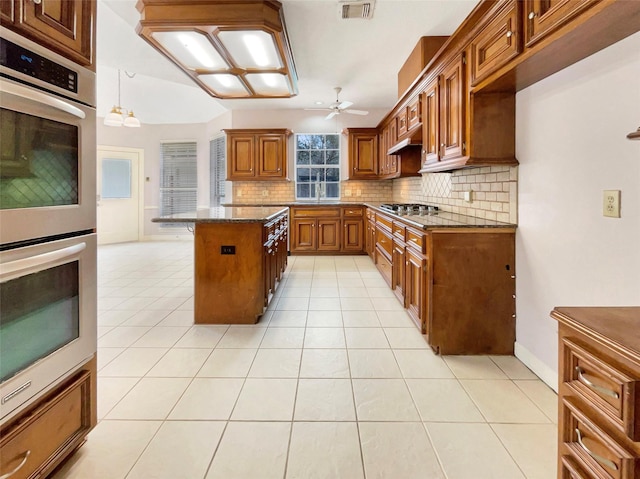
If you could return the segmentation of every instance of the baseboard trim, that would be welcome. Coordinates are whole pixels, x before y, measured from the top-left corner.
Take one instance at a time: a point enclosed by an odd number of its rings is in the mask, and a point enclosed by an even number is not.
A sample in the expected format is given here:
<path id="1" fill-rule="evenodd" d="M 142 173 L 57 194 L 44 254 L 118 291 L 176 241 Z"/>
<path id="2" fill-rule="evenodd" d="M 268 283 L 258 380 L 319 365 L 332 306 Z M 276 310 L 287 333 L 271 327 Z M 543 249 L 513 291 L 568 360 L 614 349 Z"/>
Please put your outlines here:
<path id="1" fill-rule="evenodd" d="M 176 234 L 154 235 L 145 235 L 140 241 L 193 241 L 194 237 L 192 233 L 187 232 L 184 234 Z"/>
<path id="2" fill-rule="evenodd" d="M 516 341 L 514 350 L 515 356 L 538 376 L 540 379 L 557 393 L 558 391 L 558 373 L 550 368 L 536 357 L 527 349 Z"/>

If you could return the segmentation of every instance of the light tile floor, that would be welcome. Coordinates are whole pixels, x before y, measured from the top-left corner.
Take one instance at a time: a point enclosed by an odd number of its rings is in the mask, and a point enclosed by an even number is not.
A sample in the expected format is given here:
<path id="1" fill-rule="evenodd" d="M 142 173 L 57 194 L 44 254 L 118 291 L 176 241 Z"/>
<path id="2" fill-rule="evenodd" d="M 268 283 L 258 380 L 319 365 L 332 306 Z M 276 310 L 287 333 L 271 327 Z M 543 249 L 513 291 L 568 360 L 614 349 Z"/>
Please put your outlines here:
<path id="1" fill-rule="evenodd" d="M 258 324 L 249 326 L 193 326 L 193 243 L 185 241 L 116 244 L 98 248 L 98 311 L 98 424 L 85 445 L 56 473 L 55 478 L 112 479 L 124 478 L 249 479 L 355 479 L 359 478 L 422 479 L 555 479 L 557 396 L 515 357 L 461 356 L 439 357 L 433 354 L 367 256 L 329 257 L 289 257 L 289 267 L 267 312 Z"/>

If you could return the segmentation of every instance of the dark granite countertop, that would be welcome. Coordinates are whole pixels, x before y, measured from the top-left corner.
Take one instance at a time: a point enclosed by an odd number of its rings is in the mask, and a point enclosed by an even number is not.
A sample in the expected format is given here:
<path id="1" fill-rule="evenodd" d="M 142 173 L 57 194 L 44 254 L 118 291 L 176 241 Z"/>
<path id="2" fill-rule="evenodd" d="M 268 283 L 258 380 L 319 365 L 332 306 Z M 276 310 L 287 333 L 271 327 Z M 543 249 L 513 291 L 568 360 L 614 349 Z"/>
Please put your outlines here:
<path id="1" fill-rule="evenodd" d="M 199 209 L 195 212 L 183 213 L 153 218 L 151 222 L 170 223 L 217 223 L 240 222 L 259 222 L 266 223 L 270 221 L 281 214 L 286 212 L 288 208 L 281 206 L 222 206 L 216 207 Z"/>
<path id="2" fill-rule="evenodd" d="M 365 203 L 361 201 L 292 201 L 288 202 L 261 203 L 259 206 L 266 206 L 270 207 L 277 206 L 311 206 L 309 207 L 318 206 L 364 206 Z M 246 206 L 257 206 L 254 202 L 254 204 L 233 203 L 231 204 L 223 204 L 223 206 L 245 207 Z"/>
<path id="3" fill-rule="evenodd" d="M 508 228 L 515 229 L 518 225 L 480 218 L 442 211 L 438 211 L 434 213 L 421 216 L 417 214 L 407 215 L 398 215 L 380 207 L 381 203 L 364 203 L 366 206 L 374 208 L 382 213 L 395 219 L 400 219 L 408 224 L 424 230 L 446 228 Z"/>

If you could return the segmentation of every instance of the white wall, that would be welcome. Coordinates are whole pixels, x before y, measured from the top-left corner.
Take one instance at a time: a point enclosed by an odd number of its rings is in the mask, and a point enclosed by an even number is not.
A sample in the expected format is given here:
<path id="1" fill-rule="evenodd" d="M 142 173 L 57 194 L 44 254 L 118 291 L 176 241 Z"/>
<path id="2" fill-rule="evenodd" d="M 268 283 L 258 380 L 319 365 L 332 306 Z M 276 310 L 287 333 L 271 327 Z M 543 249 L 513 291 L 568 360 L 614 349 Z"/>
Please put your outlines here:
<path id="1" fill-rule="evenodd" d="M 517 233 L 517 341 L 516 354 L 553 388 L 557 381 L 557 323 L 548 316 L 554 306 L 640 305 L 640 141 L 629 141 L 624 136 L 640 126 L 640 32 L 518 93 L 516 105 L 516 152 L 519 162 L 519 223 Z M 602 217 L 602 196 L 605 189 L 622 190 L 622 218 L 616 219 Z"/>

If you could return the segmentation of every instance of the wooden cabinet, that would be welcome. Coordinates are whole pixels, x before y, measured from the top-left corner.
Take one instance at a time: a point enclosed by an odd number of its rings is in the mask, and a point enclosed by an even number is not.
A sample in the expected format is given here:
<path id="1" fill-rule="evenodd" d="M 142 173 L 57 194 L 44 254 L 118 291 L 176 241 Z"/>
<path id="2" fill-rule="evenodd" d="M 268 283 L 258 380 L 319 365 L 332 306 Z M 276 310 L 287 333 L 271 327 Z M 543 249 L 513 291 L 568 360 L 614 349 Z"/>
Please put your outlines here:
<path id="1" fill-rule="evenodd" d="M 588 8 L 599 2 L 601 0 L 524 0 L 524 25 L 525 45 L 529 47 L 568 22 Z"/>
<path id="2" fill-rule="evenodd" d="M 325 218 L 317 220 L 317 231 L 318 235 L 317 244 L 317 252 L 337 252 L 341 250 L 340 235 L 340 226 L 341 222 L 340 219 L 328 219 Z"/>
<path id="3" fill-rule="evenodd" d="M 95 70 L 95 34 L 96 0 L 3 0 L 0 4 L 0 11 L 4 26 L 21 34 L 39 44 L 50 49 L 79 64 Z"/>
<path id="4" fill-rule="evenodd" d="M 382 130 L 379 136 L 380 151 L 379 156 L 379 173 L 380 177 L 392 177 L 396 175 L 398 171 L 398 159 L 397 155 L 389 155 L 388 150 L 393 146 L 395 142 L 393 134 L 394 129 L 391 124 L 387 124 Z"/>
<path id="5" fill-rule="evenodd" d="M 298 254 L 361 254 L 365 252 L 365 235 L 364 210 L 362 206 L 347 206 L 335 207 L 320 205 L 316 206 L 295 206 L 291 208 L 291 254 Z"/>
<path id="6" fill-rule="evenodd" d="M 640 479 L 640 334 L 636 324 L 640 318 L 640 307 L 571 307 L 554 309 L 550 315 L 559 321 L 559 361 L 558 478 L 586 477 Z"/>
<path id="7" fill-rule="evenodd" d="M 416 128 L 420 127 L 422 122 L 422 109 L 421 105 L 422 99 L 420 95 L 417 95 L 415 99 L 414 98 L 406 108 L 407 124 L 407 131 L 409 132 Z"/>
<path id="8" fill-rule="evenodd" d="M 352 252 L 356 254 L 362 253 L 364 249 L 364 211 L 362 207 L 342 207 L 342 229 L 343 233 L 342 240 L 342 252 Z"/>
<path id="9" fill-rule="evenodd" d="M 439 75 L 429 83 L 422 94 L 423 98 L 422 103 L 423 110 L 422 117 L 423 130 L 422 137 L 422 156 L 423 166 L 435 164 L 439 161 L 439 136 L 440 114 L 440 91 L 439 87 L 440 81 Z"/>
<path id="10" fill-rule="evenodd" d="M 348 134 L 348 149 L 349 179 L 378 179 L 379 167 L 378 144 L 378 130 L 374 128 L 350 128 L 344 131 Z"/>
<path id="11" fill-rule="evenodd" d="M 470 46 L 471 54 L 471 85 L 475 85 L 479 81 L 499 69 L 520 53 L 521 49 L 521 30 L 520 26 L 521 16 L 520 10 L 521 2 L 514 0 L 505 4 L 505 8 L 494 16 L 472 41 Z"/>
<path id="12" fill-rule="evenodd" d="M 283 129 L 266 129 L 256 130 L 226 129 L 227 139 L 227 181 L 248 181 L 257 180 L 261 181 L 282 180 L 287 180 L 287 141 L 290 131 Z"/>
<path id="13" fill-rule="evenodd" d="M 406 246 L 405 241 L 406 227 L 402 224 L 398 222 L 394 222 L 392 227 L 393 233 L 392 262 L 392 284 L 391 286 L 398 300 L 406 307 L 405 300 L 405 270 L 405 250 Z"/>
<path id="14" fill-rule="evenodd" d="M 428 324 L 426 320 L 427 308 L 427 290 L 426 285 L 427 261 L 426 257 L 412 248 L 406 248 L 405 257 L 405 270 L 406 274 L 405 278 L 405 305 L 409 315 L 420 329 L 423 334 L 429 334 Z"/>
<path id="15" fill-rule="evenodd" d="M 375 245 L 375 211 L 371 208 L 367 208 L 366 213 L 367 218 L 366 222 L 365 243 L 365 250 L 368 255 L 373 259 L 374 255 Z"/>
<path id="16" fill-rule="evenodd" d="M 204 222 L 196 222 L 195 227 L 194 251 L 195 275 L 194 304 L 194 323 L 199 324 L 253 324 L 258 321 L 276 290 L 283 271 L 287 264 L 288 212 L 286 208 L 280 211 L 275 210 L 269 218 L 247 218 L 242 221 Z"/>
<path id="17" fill-rule="evenodd" d="M 68 379 L 27 410 L 0 429 L 0 475 L 5 475 L 19 467 L 17 471 L 9 477 L 22 478 L 45 477 L 85 441 L 86 436 L 97 423 L 96 404 L 96 364 L 95 358 L 87 363 Z"/>

